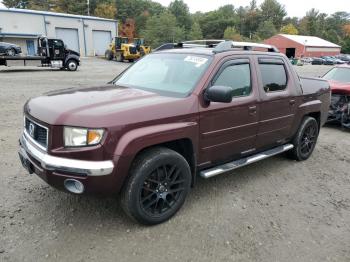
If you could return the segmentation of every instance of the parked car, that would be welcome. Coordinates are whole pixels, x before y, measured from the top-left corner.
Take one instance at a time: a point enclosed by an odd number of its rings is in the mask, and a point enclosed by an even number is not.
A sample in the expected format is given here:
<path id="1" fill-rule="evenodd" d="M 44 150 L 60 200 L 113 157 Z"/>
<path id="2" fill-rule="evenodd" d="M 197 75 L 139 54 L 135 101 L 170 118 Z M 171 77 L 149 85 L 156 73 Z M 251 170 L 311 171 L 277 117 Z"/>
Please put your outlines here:
<path id="1" fill-rule="evenodd" d="M 335 59 L 332 58 L 328 56 L 323 56 L 321 57 L 324 61 L 323 64 L 326 65 L 334 65 L 336 64 Z"/>
<path id="2" fill-rule="evenodd" d="M 329 122 L 336 122 L 340 123 L 343 127 L 350 128 L 350 66 L 338 66 L 333 68 L 322 77 L 329 82 L 331 89 L 332 95 L 331 102 L 328 119 Z"/>
<path id="3" fill-rule="evenodd" d="M 21 51 L 21 47 L 17 45 L 9 43 L 4 42 L 0 42 L 0 55 L 14 56 L 19 54 L 23 51 Z"/>
<path id="4" fill-rule="evenodd" d="M 314 58 L 309 57 L 305 57 L 300 60 L 304 63 L 312 63 L 313 59 Z"/>
<path id="5" fill-rule="evenodd" d="M 313 65 L 320 65 L 324 64 L 324 59 L 315 57 L 316 58 L 311 58 L 313 59 L 311 63 Z"/>
<path id="6" fill-rule="evenodd" d="M 20 139 L 19 155 L 22 163 L 29 173 L 35 173 L 53 187 L 72 193 L 120 193 L 122 207 L 130 217 L 143 224 L 156 224 L 166 221 L 176 213 L 183 204 L 191 188 L 196 185 L 197 174 L 204 178 L 209 178 L 286 151 L 294 159 L 301 161 L 309 158 L 315 147 L 320 128 L 327 120 L 330 97 L 329 83 L 322 79 L 299 78 L 287 57 L 271 46 L 267 45 L 227 41 L 219 44 L 214 48 L 182 48 L 154 52 L 138 61 L 105 86 L 52 92 L 29 100 L 24 107 L 24 131 Z M 270 52 L 252 51 L 252 47 L 265 48 Z"/>
<path id="7" fill-rule="evenodd" d="M 334 60 L 335 64 L 345 64 L 346 62 L 334 56 L 330 56 L 330 58 Z"/>
<path id="8" fill-rule="evenodd" d="M 350 62 L 350 55 L 342 54 L 335 57 L 337 58 L 345 62 L 345 63 Z"/>

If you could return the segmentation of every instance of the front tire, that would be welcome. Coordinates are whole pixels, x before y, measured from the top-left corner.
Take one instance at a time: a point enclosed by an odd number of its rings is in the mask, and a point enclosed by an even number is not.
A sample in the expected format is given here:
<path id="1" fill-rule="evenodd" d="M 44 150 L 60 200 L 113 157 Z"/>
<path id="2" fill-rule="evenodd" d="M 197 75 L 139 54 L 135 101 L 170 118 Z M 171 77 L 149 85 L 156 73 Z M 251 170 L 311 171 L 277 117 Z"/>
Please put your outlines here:
<path id="1" fill-rule="evenodd" d="M 11 48 L 7 50 L 6 51 L 6 55 L 9 56 L 15 56 L 16 54 L 16 53 L 15 49 Z"/>
<path id="2" fill-rule="evenodd" d="M 76 71 L 78 67 L 78 65 L 77 61 L 76 61 L 72 59 L 71 59 L 67 61 L 66 68 L 70 71 Z"/>
<path id="3" fill-rule="evenodd" d="M 159 147 L 147 150 L 140 154 L 134 162 L 130 172 L 130 176 L 126 182 L 121 192 L 121 204 L 126 214 L 141 224 L 149 225 L 153 225 L 165 222 L 173 216 L 181 207 L 185 201 L 187 195 L 190 190 L 191 182 L 191 173 L 189 165 L 183 156 L 174 151 L 167 148 Z"/>
<path id="4" fill-rule="evenodd" d="M 121 52 L 117 52 L 116 57 L 116 61 L 119 62 L 123 62 L 124 61 L 124 57 L 122 53 Z"/>
<path id="5" fill-rule="evenodd" d="M 290 157 L 298 161 L 303 161 L 308 159 L 314 151 L 319 133 L 319 127 L 318 123 L 315 118 L 311 117 L 305 117 L 292 143 L 294 146 L 294 148 L 288 152 Z"/>

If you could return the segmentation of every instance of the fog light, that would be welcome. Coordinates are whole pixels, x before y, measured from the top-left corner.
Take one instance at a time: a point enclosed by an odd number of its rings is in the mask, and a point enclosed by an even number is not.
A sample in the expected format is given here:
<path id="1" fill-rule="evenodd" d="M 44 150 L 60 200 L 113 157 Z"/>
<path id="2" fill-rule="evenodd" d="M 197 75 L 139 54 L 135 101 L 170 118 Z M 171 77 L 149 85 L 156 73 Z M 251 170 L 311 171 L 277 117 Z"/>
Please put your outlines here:
<path id="1" fill-rule="evenodd" d="M 67 190 L 72 193 L 76 194 L 80 194 L 84 192 L 84 186 L 80 181 L 73 179 L 67 179 L 64 181 L 64 185 Z"/>

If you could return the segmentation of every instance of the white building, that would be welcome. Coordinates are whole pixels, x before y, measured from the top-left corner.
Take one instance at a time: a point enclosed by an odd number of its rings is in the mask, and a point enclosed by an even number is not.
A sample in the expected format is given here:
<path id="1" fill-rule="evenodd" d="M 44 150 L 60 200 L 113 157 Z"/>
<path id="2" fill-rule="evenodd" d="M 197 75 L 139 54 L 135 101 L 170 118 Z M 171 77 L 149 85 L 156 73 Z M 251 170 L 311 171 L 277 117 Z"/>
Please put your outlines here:
<path id="1" fill-rule="evenodd" d="M 116 20 L 87 16 L 74 15 L 58 13 L 19 9 L 0 9 L 0 41 L 18 44 L 22 49 L 23 54 L 35 54 L 37 46 L 36 38 L 39 36 L 46 36 L 50 38 L 62 39 L 69 48 L 79 52 L 83 56 L 103 55 L 109 44 L 114 37 L 118 35 L 118 24 Z"/>

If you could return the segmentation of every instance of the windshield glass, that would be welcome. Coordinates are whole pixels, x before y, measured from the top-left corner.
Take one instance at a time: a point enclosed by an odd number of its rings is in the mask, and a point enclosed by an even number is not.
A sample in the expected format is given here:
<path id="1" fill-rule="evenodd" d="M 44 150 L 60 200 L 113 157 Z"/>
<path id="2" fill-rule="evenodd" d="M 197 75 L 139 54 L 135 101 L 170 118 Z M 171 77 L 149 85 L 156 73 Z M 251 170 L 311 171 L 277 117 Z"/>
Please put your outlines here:
<path id="1" fill-rule="evenodd" d="M 182 54 L 172 54 L 161 53 L 148 55 L 139 61 L 114 80 L 114 84 L 128 87 L 137 88 L 165 95 L 180 97 L 185 97 L 189 95 L 210 63 L 211 59 L 209 56 Z"/>
<path id="2" fill-rule="evenodd" d="M 332 80 L 340 82 L 350 82 L 350 68 L 334 68 L 328 72 L 323 78 L 327 80 Z"/>

